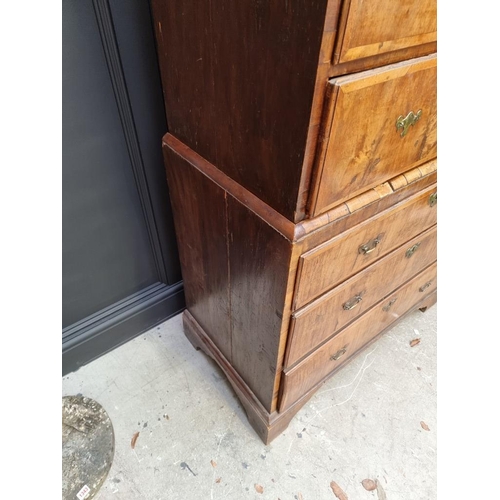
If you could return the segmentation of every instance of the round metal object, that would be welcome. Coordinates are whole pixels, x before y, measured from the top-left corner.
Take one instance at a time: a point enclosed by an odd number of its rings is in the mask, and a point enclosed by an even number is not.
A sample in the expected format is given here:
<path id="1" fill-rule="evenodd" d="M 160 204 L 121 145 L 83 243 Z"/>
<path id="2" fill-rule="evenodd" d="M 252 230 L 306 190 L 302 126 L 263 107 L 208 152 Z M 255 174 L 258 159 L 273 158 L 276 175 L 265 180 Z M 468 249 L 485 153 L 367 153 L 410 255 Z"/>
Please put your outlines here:
<path id="1" fill-rule="evenodd" d="M 114 435 L 112 423 L 108 415 L 99 403 L 89 398 L 80 395 L 62 397 L 62 500 L 80 500 L 93 498 L 106 478 L 112 463 L 114 455 Z"/>

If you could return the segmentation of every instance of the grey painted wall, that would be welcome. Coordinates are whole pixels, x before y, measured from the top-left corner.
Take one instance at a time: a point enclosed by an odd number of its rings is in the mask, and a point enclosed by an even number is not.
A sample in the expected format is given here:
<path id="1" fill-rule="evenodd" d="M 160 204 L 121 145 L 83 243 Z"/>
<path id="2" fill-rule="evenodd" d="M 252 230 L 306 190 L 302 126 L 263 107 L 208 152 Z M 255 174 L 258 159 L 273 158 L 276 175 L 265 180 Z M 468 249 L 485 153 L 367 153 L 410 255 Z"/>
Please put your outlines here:
<path id="1" fill-rule="evenodd" d="M 161 138 L 167 129 L 148 2 L 139 0 L 63 0 L 63 348 L 64 372 L 73 370 L 184 308 L 180 271 L 161 151 Z"/>

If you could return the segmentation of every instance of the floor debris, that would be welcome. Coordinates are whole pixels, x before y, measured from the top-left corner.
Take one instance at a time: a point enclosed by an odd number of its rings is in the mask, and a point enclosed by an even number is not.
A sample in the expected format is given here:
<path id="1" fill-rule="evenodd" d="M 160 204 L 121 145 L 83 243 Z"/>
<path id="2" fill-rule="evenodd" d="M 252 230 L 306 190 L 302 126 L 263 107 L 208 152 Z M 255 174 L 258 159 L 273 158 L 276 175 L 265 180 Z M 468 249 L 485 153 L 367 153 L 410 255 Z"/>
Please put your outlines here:
<path id="1" fill-rule="evenodd" d="M 348 498 L 346 494 L 345 493 L 335 481 L 331 481 L 330 486 L 335 496 L 340 500 L 348 500 Z"/>
<path id="2" fill-rule="evenodd" d="M 368 491 L 372 491 L 376 489 L 377 487 L 376 482 L 371 479 L 364 479 L 362 482 L 363 487 Z"/>

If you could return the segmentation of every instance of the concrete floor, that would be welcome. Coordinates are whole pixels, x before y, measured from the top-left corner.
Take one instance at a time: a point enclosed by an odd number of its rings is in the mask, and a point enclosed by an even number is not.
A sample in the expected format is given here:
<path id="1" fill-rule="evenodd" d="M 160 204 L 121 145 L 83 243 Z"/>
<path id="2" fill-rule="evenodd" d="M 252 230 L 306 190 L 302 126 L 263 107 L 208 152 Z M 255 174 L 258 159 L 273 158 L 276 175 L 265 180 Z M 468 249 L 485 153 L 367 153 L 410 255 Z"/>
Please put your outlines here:
<path id="1" fill-rule="evenodd" d="M 116 449 L 112 468 L 96 499 L 197 500 L 231 499 L 337 500 L 329 484 L 334 481 L 343 489 L 349 499 L 428 500 L 436 498 L 436 305 L 424 313 L 417 311 L 387 333 L 326 383 L 293 419 L 287 430 L 268 446 L 263 444 L 248 424 L 243 410 L 228 383 L 215 363 L 199 351 L 195 351 L 182 333 L 181 315 L 175 317 L 86 366 L 63 379 L 63 395 L 81 394 L 93 398 L 106 409 L 114 426 Z M 381 487 L 378 491 L 366 491 L 360 482 L 368 478 L 378 480 Z M 140 432 L 133 450 L 130 441 L 136 431 Z M 418 345 L 410 348 L 409 342 L 417 337 L 422 339 Z"/>

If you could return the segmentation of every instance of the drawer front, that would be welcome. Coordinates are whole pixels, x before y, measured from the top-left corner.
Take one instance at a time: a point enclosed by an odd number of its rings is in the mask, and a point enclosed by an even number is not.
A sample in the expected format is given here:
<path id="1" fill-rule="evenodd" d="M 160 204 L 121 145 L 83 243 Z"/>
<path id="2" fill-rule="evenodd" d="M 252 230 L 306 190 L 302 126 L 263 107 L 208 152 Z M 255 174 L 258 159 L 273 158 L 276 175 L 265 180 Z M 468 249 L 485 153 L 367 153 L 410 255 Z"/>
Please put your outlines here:
<path id="1" fill-rule="evenodd" d="M 325 126 L 325 134 L 329 134 L 321 172 L 311 208 L 314 216 L 324 212 L 330 208 L 386 181 L 437 155 L 436 120 L 436 56 L 432 55 L 341 78 L 330 80 L 331 108 L 326 121 L 332 121 Z"/>
<path id="2" fill-rule="evenodd" d="M 284 371 L 282 391 L 279 410 L 283 411 L 296 401 L 326 377 L 393 322 L 436 289 L 436 264 L 433 264 L 417 276 L 385 298 L 338 334 L 296 365 Z"/>
<path id="3" fill-rule="evenodd" d="M 294 302 L 294 310 L 298 309 L 371 264 L 378 259 L 435 224 L 437 220 L 437 193 L 435 184 L 411 197 L 302 255 L 299 260 L 299 267 Z"/>
<path id="4" fill-rule="evenodd" d="M 290 345 L 286 360 L 286 366 L 290 366 L 308 353 L 329 337 L 362 314 L 394 289 L 407 281 L 436 260 L 437 256 L 437 228 L 435 226 L 376 262 L 307 306 L 293 314 L 290 327 Z"/>
<path id="5" fill-rule="evenodd" d="M 417 46 L 423 44 L 437 41 L 437 12 L 435 0 L 397 0 L 372 0 L 368 2 L 361 0 L 351 0 L 344 3 L 342 18 L 341 32 L 334 56 L 334 62 L 341 63 Z"/>

